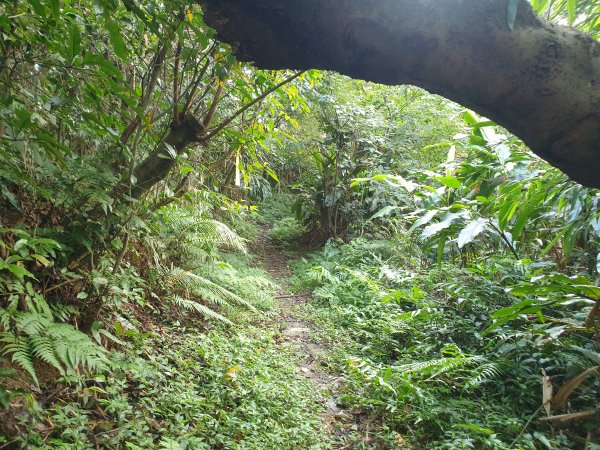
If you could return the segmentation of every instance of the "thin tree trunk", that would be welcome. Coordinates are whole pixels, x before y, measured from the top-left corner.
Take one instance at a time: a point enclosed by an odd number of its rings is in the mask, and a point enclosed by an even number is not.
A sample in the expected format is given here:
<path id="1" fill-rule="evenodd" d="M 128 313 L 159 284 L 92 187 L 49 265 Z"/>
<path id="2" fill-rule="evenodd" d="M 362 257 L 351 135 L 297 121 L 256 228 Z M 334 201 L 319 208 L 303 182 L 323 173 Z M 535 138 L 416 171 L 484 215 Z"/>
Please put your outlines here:
<path id="1" fill-rule="evenodd" d="M 138 198 L 156 184 L 165 178 L 176 163 L 176 156 L 197 140 L 204 130 L 204 126 L 191 115 L 188 115 L 180 120 L 178 124 L 173 123 L 167 136 L 159 146 L 143 161 L 134 169 L 134 176 L 135 180 L 131 189 L 131 197 Z"/>

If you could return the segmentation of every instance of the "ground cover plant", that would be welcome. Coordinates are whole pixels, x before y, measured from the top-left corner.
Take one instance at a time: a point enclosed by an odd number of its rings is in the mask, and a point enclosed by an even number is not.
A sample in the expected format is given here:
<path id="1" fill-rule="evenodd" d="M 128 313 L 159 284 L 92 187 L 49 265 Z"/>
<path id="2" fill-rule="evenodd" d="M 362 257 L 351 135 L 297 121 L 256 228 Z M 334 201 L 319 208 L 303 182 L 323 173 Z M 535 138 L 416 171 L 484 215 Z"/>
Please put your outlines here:
<path id="1" fill-rule="evenodd" d="M 322 323 L 327 323 L 328 342 L 343 342 L 334 361 L 337 370 L 343 371 L 347 380 L 340 392 L 340 401 L 350 409 L 363 410 L 370 415 L 373 448 L 395 448 L 401 440 L 409 448 L 576 448 L 582 443 L 570 433 L 577 429 L 582 436 L 597 429 L 594 420 L 568 431 L 551 432 L 546 424 L 528 422 L 541 411 L 543 393 L 540 368 L 551 377 L 556 386 L 597 366 L 596 346 L 585 334 L 568 336 L 562 341 L 549 339 L 538 327 L 530 327 L 525 322 L 509 326 L 493 337 L 485 334 L 496 311 L 514 304 L 515 300 L 489 274 L 490 269 L 483 265 L 476 271 L 461 269 L 445 264 L 433 270 L 422 271 L 418 257 L 407 258 L 406 242 L 367 241 L 360 238 L 343 245 L 331 245 L 295 267 L 297 287 L 313 289 L 314 303 L 307 308 L 307 314 Z M 569 401 L 571 410 L 597 408 L 598 379 L 586 383 Z"/>

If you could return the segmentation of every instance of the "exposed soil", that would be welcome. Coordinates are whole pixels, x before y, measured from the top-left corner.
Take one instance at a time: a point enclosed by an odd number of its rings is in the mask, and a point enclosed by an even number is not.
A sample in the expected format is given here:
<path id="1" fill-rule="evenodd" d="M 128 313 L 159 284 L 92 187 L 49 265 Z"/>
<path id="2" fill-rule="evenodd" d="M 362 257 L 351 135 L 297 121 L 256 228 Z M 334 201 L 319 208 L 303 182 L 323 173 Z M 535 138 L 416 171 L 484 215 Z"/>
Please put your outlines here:
<path id="1" fill-rule="evenodd" d="M 273 319 L 279 322 L 281 333 L 280 337 L 282 341 L 292 344 L 301 358 L 298 364 L 298 371 L 313 383 L 320 395 L 319 400 L 322 404 L 324 409 L 322 416 L 324 427 L 334 443 L 332 449 L 340 449 L 351 448 L 342 443 L 345 437 L 357 428 L 355 415 L 339 406 L 336 402 L 337 393 L 343 378 L 341 374 L 331 373 L 321 362 L 323 357 L 329 350 L 314 337 L 319 326 L 305 318 L 299 308 L 310 299 L 310 292 L 294 293 L 290 291 L 289 280 L 291 274 L 289 262 L 302 256 L 302 250 L 293 253 L 275 246 L 266 238 L 267 230 L 263 229 L 260 236 L 254 241 L 252 252 L 257 255 L 259 262 L 277 283 L 279 287 L 276 297 L 279 303 L 280 313 Z"/>

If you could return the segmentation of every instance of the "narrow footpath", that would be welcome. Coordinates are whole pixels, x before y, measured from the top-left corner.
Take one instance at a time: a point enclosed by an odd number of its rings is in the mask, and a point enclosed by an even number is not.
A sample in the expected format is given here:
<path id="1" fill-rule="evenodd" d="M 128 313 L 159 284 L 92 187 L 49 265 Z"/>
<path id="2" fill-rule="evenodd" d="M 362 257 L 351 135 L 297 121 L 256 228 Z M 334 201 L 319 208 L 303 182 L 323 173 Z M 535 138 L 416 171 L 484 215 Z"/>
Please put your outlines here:
<path id="1" fill-rule="evenodd" d="M 300 357 L 298 368 L 299 372 L 312 382 L 320 396 L 319 400 L 322 404 L 324 409 L 322 416 L 324 427 L 332 442 L 332 449 L 341 450 L 352 448 L 351 444 L 345 443 L 346 438 L 351 431 L 356 429 L 354 416 L 349 412 L 342 409 L 336 402 L 337 393 L 343 378 L 340 374 L 331 374 L 322 363 L 323 357 L 328 350 L 314 337 L 317 331 L 317 325 L 305 318 L 299 308 L 310 299 L 310 293 L 293 293 L 290 289 L 289 280 L 291 273 L 289 262 L 294 259 L 301 257 L 300 254 L 291 255 L 273 244 L 266 238 L 268 229 L 262 229 L 260 235 L 253 244 L 252 250 L 265 270 L 276 282 L 279 287 L 276 297 L 280 311 L 278 316 L 273 319 L 280 324 L 282 341 L 290 343 Z"/>

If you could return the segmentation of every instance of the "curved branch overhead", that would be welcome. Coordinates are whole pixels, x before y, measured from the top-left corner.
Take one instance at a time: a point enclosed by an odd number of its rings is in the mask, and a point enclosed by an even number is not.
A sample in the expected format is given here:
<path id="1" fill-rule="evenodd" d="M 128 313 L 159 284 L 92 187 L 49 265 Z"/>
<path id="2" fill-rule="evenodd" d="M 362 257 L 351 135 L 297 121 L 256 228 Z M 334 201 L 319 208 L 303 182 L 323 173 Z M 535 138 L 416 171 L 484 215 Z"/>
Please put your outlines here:
<path id="1" fill-rule="evenodd" d="M 526 1 L 519 1 L 514 30 L 507 25 L 508 0 L 206 0 L 202 2 L 206 22 L 218 31 L 219 38 L 231 44 L 240 61 L 253 61 L 259 68 L 280 69 L 320 69 L 337 71 L 351 77 L 386 84 L 413 84 L 458 102 L 497 122 L 521 138 L 537 154 L 585 185 L 600 187 L 600 43 L 575 30 L 551 24 L 536 16 Z"/>

